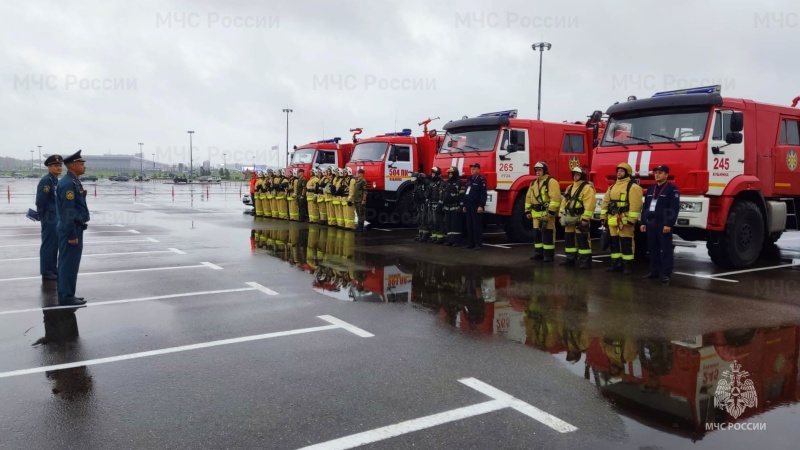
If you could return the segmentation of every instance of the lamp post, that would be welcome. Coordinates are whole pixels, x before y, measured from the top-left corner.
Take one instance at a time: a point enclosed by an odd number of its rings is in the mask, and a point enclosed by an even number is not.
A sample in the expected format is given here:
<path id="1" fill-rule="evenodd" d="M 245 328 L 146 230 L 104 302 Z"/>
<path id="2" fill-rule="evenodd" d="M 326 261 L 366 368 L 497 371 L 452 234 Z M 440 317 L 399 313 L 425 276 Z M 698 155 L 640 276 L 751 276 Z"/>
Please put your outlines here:
<path id="1" fill-rule="evenodd" d="M 540 54 L 539 80 L 538 91 L 538 101 L 537 116 L 537 120 L 540 120 L 541 104 L 541 93 L 542 71 L 542 60 L 544 49 L 551 50 L 552 44 L 545 42 L 541 42 L 532 44 L 532 48 L 534 51 L 539 50 Z"/>
<path id="2" fill-rule="evenodd" d="M 34 150 L 30 150 L 31 154 L 31 168 L 33 174 L 34 154 Z"/>
<path id="3" fill-rule="evenodd" d="M 226 164 L 226 157 L 227 153 L 223 153 L 223 168 L 226 170 L 223 170 L 223 177 L 225 174 L 227 169 Z M 220 178 L 222 178 L 221 176 Z"/>
<path id="4" fill-rule="evenodd" d="M 193 171 L 192 152 L 192 135 L 195 131 L 188 131 L 190 140 L 190 176 L 189 178 L 191 179 L 193 175 Z"/>
<path id="5" fill-rule="evenodd" d="M 140 146 L 140 175 L 142 176 L 142 180 L 144 180 L 143 157 L 144 158 L 142 149 L 143 143 L 142 144 L 141 142 L 137 144 Z"/>
<path id="6" fill-rule="evenodd" d="M 153 168 L 153 172 L 155 172 L 155 153 L 152 153 Z"/>
<path id="7" fill-rule="evenodd" d="M 289 157 L 288 137 L 289 135 L 288 131 L 289 123 L 289 113 L 293 112 L 293 110 L 291 109 L 286 108 L 282 110 L 282 111 L 286 113 L 286 143 L 287 159 L 286 164 L 288 167 Z"/>
<path id="8" fill-rule="evenodd" d="M 38 166 L 37 171 L 38 173 L 40 168 L 41 170 L 42 162 L 41 145 L 38 145 L 39 153 L 39 168 Z"/>

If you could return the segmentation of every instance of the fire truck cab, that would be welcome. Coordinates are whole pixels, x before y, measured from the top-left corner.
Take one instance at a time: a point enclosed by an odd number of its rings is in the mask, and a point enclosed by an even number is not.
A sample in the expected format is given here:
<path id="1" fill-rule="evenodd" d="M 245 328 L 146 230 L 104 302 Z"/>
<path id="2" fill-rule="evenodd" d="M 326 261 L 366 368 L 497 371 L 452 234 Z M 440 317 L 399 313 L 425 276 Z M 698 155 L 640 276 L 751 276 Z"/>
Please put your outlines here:
<path id="1" fill-rule="evenodd" d="M 800 146 L 800 109 L 757 102 L 745 99 L 722 97 L 720 85 L 657 93 L 650 98 L 638 99 L 630 96 L 629 101 L 612 105 L 607 111 L 608 123 L 602 138 L 595 150 L 590 176 L 598 192 L 598 203 L 595 217 L 599 217 L 602 197 L 614 180 L 617 165 L 627 161 L 644 189 L 655 183 L 651 169 L 662 164 L 670 167 L 669 180 L 680 189 L 680 208 L 675 233 L 685 241 L 705 240 L 710 258 L 716 265 L 726 268 L 745 268 L 755 263 L 763 249 L 778 240 L 788 225 L 798 228 L 795 206 L 800 197 L 800 173 L 797 169 Z"/>
<path id="2" fill-rule="evenodd" d="M 299 147 L 295 146 L 288 169 L 291 172 L 296 169 L 303 169 L 305 178 L 309 179 L 311 176 L 311 169 L 314 168 L 324 169 L 329 167 L 336 168 L 343 168 L 350 159 L 353 149 L 353 144 L 349 143 L 339 144 L 341 138 L 337 137 L 331 139 L 323 140 L 306 144 Z"/>
<path id="3" fill-rule="evenodd" d="M 517 118 L 517 109 L 483 114 L 473 118 L 464 117 L 460 120 L 450 121 L 443 127 L 446 133 L 434 163 L 444 171 L 453 165 L 464 178 L 470 174 L 470 166 L 475 163 L 480 164 L 480 173 L 487 179 L 487 201 L 485 212 L 496 215 L 505 226 L 506 233 L 512 241 L 529 242 L 533 240 L 532 221 L 526 218 L 524 206 L 528 188 L 535 177 L 534 166 L 539 160 L 547 163 L 550 175 L 559 180 L 562 192 L 572 183 L 571 169 L 578 165 L 588 169 L 594 143 L 599 129 L 602 112 L 596 111 L 586 123 L 555 123 Z"/>
<path id="4" fill-rule="evenodd" d="M 429 175 L 433 165 L 433 158 L 443 136 L 438 136 L 435 130 L 427 132 L 427 123 L 423 122 L 426 126 L 422 136 L 413 137 L 411 129 L 404 129 L 400 132 L 388 133 L 356 141 L 351 160 L 346 166 L 352 168 L 354 174 L 359 169 L 364 169 L 364 176 L 367 182 L 367 220 L 373 223 L 399 223 L 410 226 L 414 223 L 413 192 L 413 174 L 420 171 Z"/>

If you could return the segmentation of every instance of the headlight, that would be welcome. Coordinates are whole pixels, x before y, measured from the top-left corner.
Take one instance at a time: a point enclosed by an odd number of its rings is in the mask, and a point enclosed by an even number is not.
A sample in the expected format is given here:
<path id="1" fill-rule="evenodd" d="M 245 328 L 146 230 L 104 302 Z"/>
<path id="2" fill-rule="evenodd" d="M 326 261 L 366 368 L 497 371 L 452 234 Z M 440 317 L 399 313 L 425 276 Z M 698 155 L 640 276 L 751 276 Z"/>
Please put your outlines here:
<path id="1" fill-rule="evenodd" d="M 702 202 L 680 202 L 680 212 L 697 213 L 702 212 Z"/>
<path id="2" fill-rule="evenodd" d="M 372 187 L 373 189 L 377 188 L 377 183 L 374 181 L 373 180 Z"/>

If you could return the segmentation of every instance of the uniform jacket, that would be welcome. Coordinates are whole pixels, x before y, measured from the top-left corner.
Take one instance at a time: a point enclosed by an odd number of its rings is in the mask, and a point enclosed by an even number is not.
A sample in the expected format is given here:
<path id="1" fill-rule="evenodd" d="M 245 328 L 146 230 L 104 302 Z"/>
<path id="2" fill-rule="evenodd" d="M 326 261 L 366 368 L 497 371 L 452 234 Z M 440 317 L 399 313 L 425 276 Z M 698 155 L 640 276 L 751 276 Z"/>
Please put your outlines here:
<path id="1" fill-rule="evenodd" d="M 476 175 L 470 175 L 466 181 L 466 192 L 464 198 L 464 205 L 477 206 L 485 209 L 487 198 L 487 183 L 485 178 L 481 174 Z"/>
<path id="2" fill-rule="evenodd" d="M 347 202 L 354 203 L 360 203 L 364 198 L 367 188 L 367 182 L 365 178 L 359 179 L 355 177 L 351 179 L 349 189 L 350 195 Z"/>
<path id="3" fill-rule="evenodd" d="M 69 172 L 58 182 L 56 201 L 58 220 L 57 229 L 64 232 L 68 240 L 72 240 L 77 239 L 80 231 L 84 230 L 90 219 L 89 211 L 85 197 L 86 193 L 79 179 L 75 177 Z"/>
<path id="4" fill-rule="evenodd" d="M 561 215 L 580 215 L 582 220 L 590 221 L 596 206 L 596 192 L 594 188 L 588 181 L 581 180 L 569 186 L 562 197 L 561 210 Z"/>
<path id="5" fill-rule="evenodd" d="M 462 199 L 464 192 L 463 188 L 458 178 L 450 178 L 443 184 L 442 199 L 445 211 L 455 211 L 459 210 L 459 205 L 462 204 Z"/>
<path id="6" fill-rule="evenodd" d="M 559 182 L 555 179 L 548 175 L 543 175 L 532 182 L 528 190 L 526 197 L 526 211 L 531 211 L 533 217 L 541 217 L 547 213 L 544 211 L 535 211 L 535 206 L 542 205 L 552 214 L 558 211 L 561 204 L 561 195 Z"/>
<path id="7" fill-rule="evenodd" d="M 607 220 L 608 226 L 619 226 L 627 224 L 633 225 L 639 220 L 643 201 L 643 192 L 641 187 L 636 183 L 630 184 L 630 198 L 628 198 L 628 186 L 631 180 L 630 176 L 622 179 L 617 179 L 616 183 L 609 188 L 604 197 L 603 204 L 601 208 L 601 220 Z M 621 208 L 620 215 L 623 223 L 618 223 L 617 216 L 609 217 L 609 209 L 612 202 Z"/>
<path id="8" fill-rule="evenodd" d="M 58 178 L 54 175 L 47 173 L 40 181 L 38 185 L 35 203 L 37 212 L 41 221 L 54 225 L 57 221 L 56 208 L 56 190 L 58 183 Z"/>
<path id="9" fill-rule="evenodd" d="M 675 225 L 680 208 L 680 193 L 677 187 L 673 183 L 665 182 L 662 186 L 654 185 L 648 187 L 645 197 L 641 221 L 646 224 L 657 224 L 670 227 Z M 652 202 L 655 202 L 655 211 L 650 211 Z"/>

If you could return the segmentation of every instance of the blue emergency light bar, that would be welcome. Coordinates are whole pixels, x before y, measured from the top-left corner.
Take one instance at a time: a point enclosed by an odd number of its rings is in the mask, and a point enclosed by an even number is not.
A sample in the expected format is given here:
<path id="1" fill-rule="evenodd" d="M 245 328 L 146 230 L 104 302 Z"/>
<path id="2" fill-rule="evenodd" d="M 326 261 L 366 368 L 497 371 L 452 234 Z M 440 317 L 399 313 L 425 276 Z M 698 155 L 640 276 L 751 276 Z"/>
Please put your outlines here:
<path id="1" fill-rule="evenodd" d="M 392 133 L 387 133 L 383 135 L 385 136 L 411 136 L 412 134 L 412 130 L 410 129 L 404 129 L 400 132 Z"/>
<path id="2" fill-rule="evenodd" d="M 677 95 L 696 94 L 704 94 L 721 93 L 721 85 L 714 85 L 712 86 L 700 87 L 687 89 L 659 92 L 653 95 L 653 98 L 657 97 L 661 97 Z"/>
<path id="3" fill-rule="evenodd" d="M 478 117 L 503 117 L 516 118 L 517 116 L 518 110 L 514 109 L 515 110 L 509 110 L 482 114 Z"/>
<path id="4" fill-rule="evenodd" d="M 338 144 L 338 142 L 342 139 L 339 137 L 335 137 L 335 138 L 327 140 L 323 140 L 315 142 L 318 143 L 322 144 L 329 143 Z"/>

